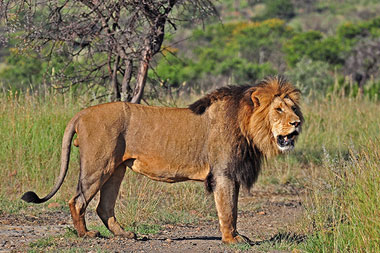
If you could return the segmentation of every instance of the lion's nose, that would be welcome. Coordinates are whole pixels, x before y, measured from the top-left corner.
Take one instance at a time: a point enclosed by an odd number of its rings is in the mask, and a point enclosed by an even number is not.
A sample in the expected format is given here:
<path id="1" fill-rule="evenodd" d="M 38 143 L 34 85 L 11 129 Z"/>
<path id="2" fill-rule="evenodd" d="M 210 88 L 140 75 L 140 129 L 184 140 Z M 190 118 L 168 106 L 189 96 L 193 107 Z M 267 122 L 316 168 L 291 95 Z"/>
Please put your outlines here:
<path id="1" fill-rule="evenodd" d="M 289 122 L 289 124 L 294 126 L 297 127 L 300 125 L 300 120 L 296 120 L 296 121 Z"/>

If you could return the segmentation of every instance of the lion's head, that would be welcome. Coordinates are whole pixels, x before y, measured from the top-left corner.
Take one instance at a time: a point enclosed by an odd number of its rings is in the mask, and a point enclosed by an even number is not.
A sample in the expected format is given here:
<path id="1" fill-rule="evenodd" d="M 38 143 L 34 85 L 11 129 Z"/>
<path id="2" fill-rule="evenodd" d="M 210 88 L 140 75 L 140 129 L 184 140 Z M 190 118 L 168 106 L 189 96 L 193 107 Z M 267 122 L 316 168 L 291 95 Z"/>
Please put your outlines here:
<path id="1" fill-rule="evenodd" d="M 250 98 L 254 105 L 253 112 L 248 116 L 249 120 L 245 127 L 246 135 L 250 136 L 261 151 L 268 155 L 271 155 L 290 150 L 294 148 L 295 141 L 300 132 L 303 121 L 303 117 L 299 105 L 300 95 L 300 91 L 293 86 L 282 77 L 268 78 L 250 89 Z"/>

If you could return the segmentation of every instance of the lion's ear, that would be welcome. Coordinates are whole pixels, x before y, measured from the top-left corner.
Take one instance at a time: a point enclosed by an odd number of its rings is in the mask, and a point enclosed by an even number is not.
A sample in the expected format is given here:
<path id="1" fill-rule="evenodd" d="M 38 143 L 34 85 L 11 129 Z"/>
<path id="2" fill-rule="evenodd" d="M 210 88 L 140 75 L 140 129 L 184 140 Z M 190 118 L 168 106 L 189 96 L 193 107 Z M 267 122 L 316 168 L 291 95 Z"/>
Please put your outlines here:
<path id="1" fill-rule="evenodd" d="M 255 108 L 260 106 L 260 94 L 259 89 L 255 88 L 257 89 L 253 89 L 251 96 L 251 100 Z"/>

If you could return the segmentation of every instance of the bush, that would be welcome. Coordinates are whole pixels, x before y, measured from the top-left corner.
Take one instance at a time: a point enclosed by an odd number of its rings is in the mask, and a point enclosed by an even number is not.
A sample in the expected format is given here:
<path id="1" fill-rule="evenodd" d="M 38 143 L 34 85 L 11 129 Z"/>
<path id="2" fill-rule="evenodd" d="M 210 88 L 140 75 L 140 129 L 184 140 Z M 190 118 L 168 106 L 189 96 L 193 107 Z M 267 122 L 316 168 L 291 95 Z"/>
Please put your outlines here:
<path id="1" fill-rule="evenodd" d="M 161 83 L 170 86 L 174 87 L 178 87 L 183 84 L 187 82 L 191 82 L 197 78 L 197 73 L 194 66 L 193 62 L 189 59 L 184 58 L 180 58 L 172 54 L 168 54 L 159 61 L 159 63 L 155 69 L 155 74 L 151 71 L 148 73 L 151 77 L 156 74 L 161 81 Z"/>
<path id="2" fill-rule="evenodd" d="M 305 32 L 297 34 L 286 43 L 285 43 L 284 47 L 284 51 L 286 54 L 286 58 L 290 66 L 294 66 L 304 57 L 309 55 L 311 50 L 313 49 L 314 45 L 321 41 L 322 37 L 321 33 L 317 31 L 308 31 L 310 32 Z"/>
<path id="3" fill-rule="evenodd" d="M 286 75 L 295 83 L 297 83 L 297 87 L 299 87 L 302 93 L 306 96 L 312 92 L 310 91 L 321 94 L 325 94 L 328 88 L 334 84 L 334 79 L 331 73 L 329 64 L 325 62 L 319 61 L 314 61 L 307 57 L 303 57 L 296 65 L 294 68 L 286 72 Z"/>
<path id="4" fill-rule="evenodd" d="M 339 65 L 344 64 L 343 52 L 345 52 L 345 48 L 336 37 L 330 37 L 323 39 L 322 33 L 315 31 L 310 31 L 297 34 L 290 40 L 286 43 L 284 47 L 284 51 L 286 55 L 287 60 L 290 66 L 295 66 L 303 57 L 307 57 L 315 61 L 322 61 L 332 65 Z"/>
<path id="5" fill-rule="evenodd" d="M 240 85 L 249 84 L 254 84 L 258 80 L 262 79 L 266 76 L 275 74 L 275 70 L 273 68 L 270 63 L 258 64 L 250 63 L 245 60 L 241 58 L 233 58 L 233 59 L 223 61 L 218 68 L 219 73 L 222 75 L 232 77 L 234 82 Z"/>
<path id="6" fill-rule="evenodd" d="M 44 83 L 54 86 L 55 85 L 62 86 L 66 85 L 70 86 L 71 82 L 70 78 L 74 72 L 74 71 L 78 71 L 78 68 L 81 62 L 75 61 L 63 52 L 60 54 L 52 54 L 48 56 L 49 52 L 36 52 L 25 49 L 11 48 L 10 53 L 5 59 L 5 66 L 0 73 L 0 82 L 2 82 L 6 88 L 13 90 L 22 90 L 39 87 Z M 86 75 L 87 72 L 83 74 Z"/>
<path id="7" fill-rule="evenodd" d="M 5 62 L 6 66 L 0 73 L 0 80 L 5 86 L 7 88 L 14 90 L 23 89 L 33 87 L 41 84 L 43 72 L 42 69 L 42 61 L 37 54 L 29 53 L 22 53 L 11 51 L 11 54 L 6 58 Z"/>
<path id="8" fill-rule="evenodd" d="M 278 18 L 288 20 L 294 17 L 295 15 L 295 10 L 293 5 L 291 1 L 285 0 L 266 0 L 265 2 L 266 6 L 266 10 L 264 15 L 262 16 L 265 18 Z"/>

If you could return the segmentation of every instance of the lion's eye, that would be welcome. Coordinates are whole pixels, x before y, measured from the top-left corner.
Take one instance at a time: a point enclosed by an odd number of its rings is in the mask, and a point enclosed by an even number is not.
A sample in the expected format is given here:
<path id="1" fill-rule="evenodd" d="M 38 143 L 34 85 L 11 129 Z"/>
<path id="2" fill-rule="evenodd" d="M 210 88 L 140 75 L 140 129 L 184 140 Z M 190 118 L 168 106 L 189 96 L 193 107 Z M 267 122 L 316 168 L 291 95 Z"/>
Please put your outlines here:
<path id="1" fill-rule="evenodd" d="M 276 108 L 276 111 L 280 113 L 284 112 L 283 111 L 282 108 L 278 107 L 280 108 Z"/>

